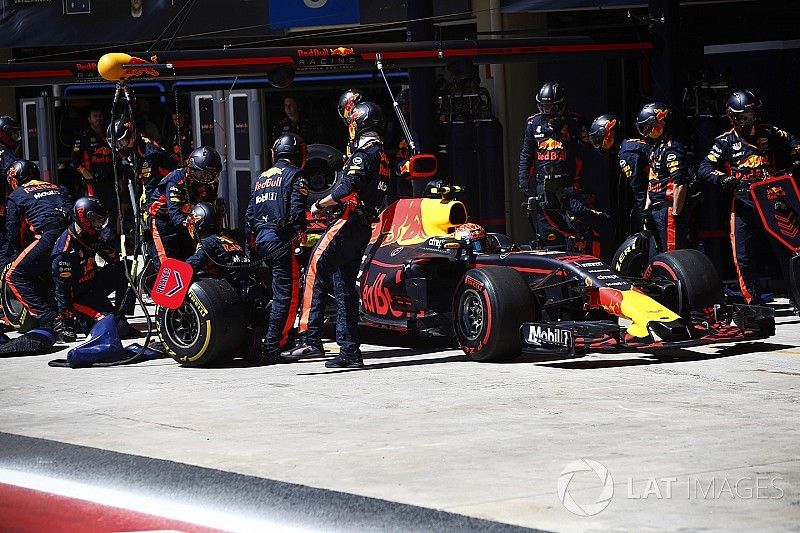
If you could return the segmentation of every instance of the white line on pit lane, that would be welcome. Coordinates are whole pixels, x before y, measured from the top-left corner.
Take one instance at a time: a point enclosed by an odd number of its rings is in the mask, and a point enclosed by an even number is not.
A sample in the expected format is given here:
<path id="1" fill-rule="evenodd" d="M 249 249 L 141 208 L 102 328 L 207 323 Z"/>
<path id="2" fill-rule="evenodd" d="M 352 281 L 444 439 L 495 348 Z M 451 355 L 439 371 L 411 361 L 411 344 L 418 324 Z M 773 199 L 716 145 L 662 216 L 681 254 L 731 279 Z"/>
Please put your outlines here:
<path id="1" fill-rule="evenodd" d="M 152 498 L 132 493 L 19 471 L 0 468 L 0 482 L 20 487 L 123 509 L 147 515 L 151 515 L 217 529 L 224 531 L 243 531 L 305 532 L 310 530 L 281 524 L 258 518 L 244 517 L 157 498 Z"/>

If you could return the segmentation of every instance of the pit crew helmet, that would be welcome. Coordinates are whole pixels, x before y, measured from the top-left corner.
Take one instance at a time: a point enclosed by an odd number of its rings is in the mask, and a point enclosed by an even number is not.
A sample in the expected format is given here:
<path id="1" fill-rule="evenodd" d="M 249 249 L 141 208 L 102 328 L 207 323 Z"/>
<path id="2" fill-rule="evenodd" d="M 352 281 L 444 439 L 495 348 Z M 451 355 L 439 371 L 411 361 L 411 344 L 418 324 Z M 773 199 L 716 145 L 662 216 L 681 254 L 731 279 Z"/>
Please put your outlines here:
<path id="1" fill-rule="evenodd" d="M 654 140 L 660 139 L 664 135 L 669 132 L 670 126 L 671 110 L 667 104 L 660 102 L 651 102 L 642 107 L 637 116 L 636 122 L 637 130 L 645 139 Z"/>
<path id="2" fill-rule="evenodd" d="M 738 131 L 748 131 L 761 122 L 761 111 L 762 101 L 749 90 L 737 90 L 731 94 L 726 103 L 726 110 L 728 118 L 732 126 Z"/>
<path id="3" fill-rule="evenodd" d="M 98 198 L 89 196 L 79 198 L 75 203 L 72 210 L 72 217 L 74 222 L 81 231 L 90 236 L 98 236 L 109 223 L 109 213 Z"/>
<path id="4" fill-rule="evenodd" d="M 221 158 L 219 154 L 213 147 L 202 146 L 192 151 L 187 160 L 187 173 L 190 183 L 194 182 L 205 185 L 214 183 L 218 180 L 222 167 Z"/>
<path id="5" fill-rule="evenodd" d="M 32 160 L 16 160 L 9 168 L 7 172 L 7 179 L 10 186 L 13 190 L 26 183 L 33 180 L 38 180 L 40 177 L 40 172 L 38 167 Z"/>
<path id="6" fill-rule="evenodd" d="M 384 124 L 384 116 L 382 110 L 377 104 L 370 102 L 361 102 L 354 107 L 351 112 L 348 119 L 348 128 L 350 140 L 357 140 L 364 132 L 371 131 L 380 133 Z"/>
<path id="7" fill-rule="evenodd" d="M 348 119 L 353 108 L 364 100 L 364 95 L 362 91 L 358 89 L 349 89 L 341 94 L 338 104 L 338 112 L 344 123 L 348 126 Z"/>
<path id="8" fill-rule="evenodd" d="M 189 232 L 193 238 L 199 240 L 207 236 L 219 233 L 219 223 L 217 211 L 212 203 L 206 202 L 200 202 L 192 207 L 190 214 L 190 223 L 188 226 Z"/>
<path id="9" fill-rule="evenodd" d="M 566 90 L 557 82 L 546 82 L 540 89 L 535 98 L 540 113 L 546 117 L 551 118 L 563 113 L 566 109 Z"/>
<path id="10" fill-rule="evenodd" d="M 594 119 L 589 130 L 589 136 L 591 144 L 597 149 L 601 151 L 611 151 L 618 143 L 622 135 L 622 125 L 618 117 L 612 114 L 604 114 Z"/>
<path id="11" fill-rule="evenodd" d="M 133 146 L 134 136 L 133 127 L 131 123 L 120 120 L 116 120 L 107 127 L 106 135 L 108 144 L 113 147 L 116 143 L 116 148 L 120 153 L 127 154 Z"/>
<path id="12" fill-rule="evenodd" d="M 0 144 L 13 148 L 15 148 L 21 143 L 21 129 L 19 123 L 14 118 L 5 115 L 0 117 Z"/>
<path id="13" fill-rule="evenodd" d="M 465 223 L 456 227 L 453 234 L 454 238 L 464 241 L 471 247 L 474 252 L 479 253 L 489 253 L 489 245 L 485 229 L 480 225 L 473 223 Z"/>
<path id="14" fill-rule="evenodd" d="M 289 160 L 298 167 L 303 168 L 307 160 L 308 154 L 307 146 L 303 140 L 299 135 L 290 132 L 280 135 L 275 141 L 271 150 L 273 163 L 282 158 Z"/>

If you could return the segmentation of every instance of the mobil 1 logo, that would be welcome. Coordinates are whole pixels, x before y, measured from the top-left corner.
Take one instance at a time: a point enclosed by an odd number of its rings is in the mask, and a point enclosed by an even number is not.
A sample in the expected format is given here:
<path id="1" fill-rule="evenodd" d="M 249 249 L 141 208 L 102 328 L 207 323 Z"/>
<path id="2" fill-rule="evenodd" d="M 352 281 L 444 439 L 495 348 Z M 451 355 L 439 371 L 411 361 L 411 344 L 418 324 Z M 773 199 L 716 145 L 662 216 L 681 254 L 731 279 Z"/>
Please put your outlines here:
<path id="1" fill-rule="evenodd" d="M 525 323 L 522 327 L 522 339 L 529 348 L 553 350 L 568 352 L 572 351 L 574 344 L 574 333 L 572 329 L 564 328 L 549 324 L 535 323 Z"/>

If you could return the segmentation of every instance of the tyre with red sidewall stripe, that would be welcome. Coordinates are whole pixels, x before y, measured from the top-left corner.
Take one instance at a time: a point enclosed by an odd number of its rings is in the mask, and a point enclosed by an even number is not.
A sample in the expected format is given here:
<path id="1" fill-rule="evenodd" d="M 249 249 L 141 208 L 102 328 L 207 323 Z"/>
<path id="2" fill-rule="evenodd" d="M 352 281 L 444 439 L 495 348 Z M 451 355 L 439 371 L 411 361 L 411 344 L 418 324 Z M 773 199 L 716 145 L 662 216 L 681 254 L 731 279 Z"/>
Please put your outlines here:
<path id="1" fill-rule="evenodd" d="M 680 295 L 667 295 L 662 298 L 656 298 L 664 305 L 684 317 L 688 317 L 691 312 L 702 310 L 723 302 L 724 296 L 722 284 L 718 274 L 713 264 L 708 257 L 698 250 L 690 249 L 683 249 L 659 254 L 648 263 L 643 276 L 645 280 L 661 280 L 680 281 Z"/>
<path id="2" fill-rule="evenodd" d="M 227 281 L 210 278 L 205 278 L 194 282 L 188 292 L 184 302 L 180 308 L 173 310 L 159 307 L 157 311 L 157 327 L 161 341 L 169 355 L 183 366 L 192 367 L 207 366 L 227 361 L 240 354 L 246 345 L 248 312 L 249 306 L 244 302 Z"/>
<path id="3" fill-rule="evenodd" d="M 35 328 L 39 325 L 37 318 L 33 317 L 14 294 L 5 279 L 7 273 L 11 265 L 7 265 L 0 276 L 0 300 L 2 300 L 2 308 L 6 322 L 21 333 L 25 333 Z"/>
<path id="4" fill-rule="evenodd" d="M 523 276 L 511 268 L 499 266 L 489 266 L 467 271 L 461 279 L 456 289 L 454 299 L 454 330 L 459 344 L 466 354 L 474 360 L 483 362 L 509 360 L 520 355 L 522 347 L 520 332 L 520 327 L 523 322 L 531 319 L 533 307 L 529 288 Z"/>

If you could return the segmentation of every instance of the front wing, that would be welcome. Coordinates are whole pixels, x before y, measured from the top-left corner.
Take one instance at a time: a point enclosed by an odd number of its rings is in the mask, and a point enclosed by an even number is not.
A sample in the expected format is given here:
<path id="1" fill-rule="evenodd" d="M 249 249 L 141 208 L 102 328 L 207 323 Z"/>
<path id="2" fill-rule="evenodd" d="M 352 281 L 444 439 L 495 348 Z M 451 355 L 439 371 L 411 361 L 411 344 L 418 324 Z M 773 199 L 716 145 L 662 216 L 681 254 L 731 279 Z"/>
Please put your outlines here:
<path id="1" fill-rule="evenodd" d="M 660 337 L 651 330 L 651 334 L 645 337 L 634 337 L 626 333 L 625 328 L 612 321 L 563 321 L 551 323 L 523 323 L 520 329 L 523 353 L 556 353 L 576 355 L 594 352 L 647 351 L 680 348 L 719 343 L 728 343 L 767 338 L 775 334 L 774 311 L 769 307 L 734 304 L 729 307 L 727 316 L 710 320 L 706 317 L 693 317 L 692 324 L 686 327 L 683 338 L 666 339 Z"/>

